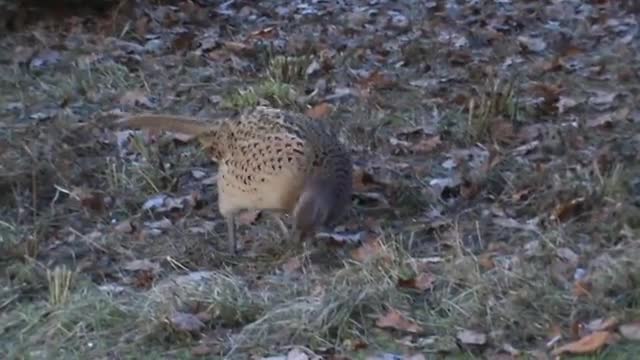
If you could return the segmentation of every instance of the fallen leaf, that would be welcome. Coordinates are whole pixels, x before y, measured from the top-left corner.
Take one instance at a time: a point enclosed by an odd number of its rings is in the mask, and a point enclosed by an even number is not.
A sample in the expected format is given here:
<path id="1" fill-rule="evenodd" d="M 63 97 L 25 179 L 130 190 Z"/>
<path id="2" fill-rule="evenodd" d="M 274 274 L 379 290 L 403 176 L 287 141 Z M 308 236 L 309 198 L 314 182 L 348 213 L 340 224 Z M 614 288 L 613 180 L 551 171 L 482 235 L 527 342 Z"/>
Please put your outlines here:
<path id="1" fill-rule="evenodd" d="M 251 33 L 250 32 L 249 38 L 268 39 L 273 39 L 277 37 L 278 35 L 278 29 L 272 26 L 266 28 L 255 31 Z"/>
<path id="2" fill-rule="evenodd" d="M 283 271 L 288 274 L 290 274 L 300 269 L 302 265 L 302 263 L 299 257 L 292 257 L 283 264 Z"/>
<path id="3" fill-rule="evenodd" d="M 120 104 L 127 106 L 144 106 L 148 108 L 152 108 L 156 107 L 143 91 L 139 90 L 132 90 L 126 92 L 120 99 Z"/>
<path id="4" fill-rule="evenodd" d="M 211 347 L 206 344 L 200 344 L 190 349 L 193 356 L 203 356 L 211 354 L 213 350 Z"/>
<path id="5" fill-rule="evenodd" d="M 539 350 L 530 350 L 532 351 L 528 351 L 526 355 L 531 356 L 532 360 L 549 360 L 549 357 L 547 353 L 543 351 Z"/>
<path id="6" fill-rule="evenodd" d="M 261 210 L 246 210 L 241 212 L 236 216 L 236 220 L 238 224 L 245 225 L 250 225 L 254 224 L 261 214 Z"/>
<path id="7" fill-rule="evenodd" d="M 188 332 L 192 332 L 197 331 L 205 327 L 205 324 L 196 316 L 192 314 L 180 312 L 176 312 L 170 316 L 168 320 L 171 325 L 177 330 Z"/>
<path id="8" fill-rule="evenodd" d="M 402 31 L 408 29 L 411 23 L 408 17 L 404 15 L 397 11 L 389 11 L 388 13 L 389 17 L 387 25 L 392 28 L 398 30 Z"/>
<path id="9" fill-rule="evenodd" d="M 627 323 L 619 326 L 619 331 L 622 336 L 627 339 L 632 340 L 640 340 L 640 321 L 635 321 L 633 322 Z"/>
<path id="10" fill-rule="evenodd" d="M 145 222 L 144 225 L 152 229 L 157 229 L 162 230 L 169 229 L 174 226 L 170 219 L 164 218 L 163 219 L 155 221 Z"/>
<path id="11" fill-rule="evenodd" d="M 405 360 L 426 360 L 426 358 L 423 354 L 419 353 L 416 354 L 408 356 L 405 357 Z"/>
<path id="12" fill-rule="evenodd" d="M 439 135 L 437 135 L 429 138 L 420 140 L 419 142 L 410 146 L 410 148 L 414 153 L 421 154 L 431 153 L 441 145 L 442 141 Z"/>
<path id="13" fill-rule="evenodd" d="M 513 125 L 513 123 L 509 121 L 500 120 L 492 123 L 490 131 L 493 139 L 498 142 L 507 143 L 511 143 L 516 137 Z"/>
<path id="14" fill-rule="evenodd" d="M 473 198 L 481 192 L 482 188 L 481 184 L 479 182 L 475 182 L 468 180 L 464 180 L 460 186 L 460 196 L 465 199 L 469 200 Z"/>
<path id="15" fill-rule="evenodd" d="M 179 133 L 177 132 L 173 132 L 169 134 L 171 134 L 171 138 L 183 143 L 186 143 L 190 141 L 195 138 L 196 138 L 196 135 Z"/>
<path id="16" fill-rule="evenodd" d="M 53 111 L 48 111 L 46 112 L 39 112 L 29 115 L 29 118 L 34 119 L 32 120 L 42 121 L 50 119 L 55 117 L 57 112 Z"/>
<path id="17" fill-rule="evenodd" d="M 10 102 L 6 104 L 5 109 L 6 110 L 11 112 L 15 112 L 24 110 L 25 106 L 23 103 L 19 102 Z"/>
<path id="18" fill-rule="evenodd" d="M 492 360 L 518 360 L 518 357 L 515 356 L 507 353 L 501 352 L 497 352 L 499 353 L 491 353 L 489 358 Z"/>
<path id="19" fill-rule="evenodd" d="M 128 234 L 132 233 L 134 230 L 134 228 L 132 224 L 129 220 L 125 220 L 120 222 L 114 226 L 114 230 L 119 233 Z"/>
<path id="20" fill-rule="evenodd" d="M 580 259 L 578 254 L 577 254 L 572 250 L 568 248 L 564 247 L 563 248 L 559 248 L 556 250 L 556 254 L 562 259 L 573 266 L 577 266 Z"/>
<path id="21" fill-rule="evenodd" d="M 139 37 L 143 38 L 147 33 L 149 28 L 150 20 L 148 16 L 141 16 L 135 21 L 134 26 L 134 31 Z"/>
<path id="22" fill-rule="evenodd" d="M 188 31 L 177 34 L 176 36 L 172 41 L 171 45 L 173 49 L 179 51 L 183 51 L 188 50 L 192 48 L 193 42 L 196 36 L 194 33 Z"/>
<path id="23" fill-rule="evenodd" d="M 361 192 L 353 194 L 360 202 L 360 206 L 366 206 L 370 208 L 389 209 L 390 207 L 389 201 L 386 199 L 385 195 L 377 192 Z"/>
<path id="24" fill-rule="evenodd" d="M 156 272 L 160 272 L 160 265 L 151 261 L 147 259 L 138 259 L 130 261 L 123 265 L 123 269 L 130 271 L 142 271 L 146 270 Z"/>
<path id="25" fill-rule="evenodd" d="M 486 270 L 489 270 L 494 268 L 495 267 L 495 263 L 493 259 L 493 254 L 489 253 L 485 253 L 487 254 L 481 254 L 478 258 L 478 262 L 481 267 Z"/>
<path id="26" fill-rule="evenodd" d="M 307 360 L 309 359 L 308 355 L 298 348 L 296 347 L 291 350 L 287 355 L 287 360 Z"/>
<path id="27" fill-rule="evenodd" d="M 358 85 L 364 90 L 377 89 L 385 89 L 389 88 L 395 84 L 395 82 L 391 76 L 380 71 L 376 69 L 366 77 L 362 78 L 358 81 Z"/>
<path id="28" fill-rule="evenodd" d="M 573 285 L 573 289 L 572 291 L 574 296 L 579 297 L 587 297 L 591 295 L 591 293 L 592 285 L 590 281 L 586 280 L 576 280 Z"/>
<path id="29" fill-rule="evenodd" d="M 514 347 L 510 344 L 508 343 L 504 343 L 502 347 L 502 351 L 503 350 L 513 357 L 519 357 L 522 353 L 522 352 Z"/>
<path id="30" fill-rule="evenodd" d="M 106 207 L 105 198 L 102 193 L 81 187 L 76 187 L 71 191 L 70 196 L 78 200 L 83 208 L 89 209 L 93 211 L 100 212 L 104 211 Z"/>
<path id="31" fill-rule="evenodd" d="M 180 197 L 174 198 L 164 194 L 157 194 L 148 199 L 145 202 L 142 207 L 145 210 L 149 210 L 157 212 L 164 212 L 179 209 L 183 209 L 186 207 L 193 207 L 200 196 L 198 193 L 194 192 L 193 193 Z"/>
<path id="32" fill-rule="evenodd" d="M 613 126 L 617 122 L 627 119 L 631 111 L 629 107 L 625 107 L 614 112 L 602 114 L 598 116 L 587 121 L 586 124 L 587 127 L 605 127 L 609 128 Z"/>
<path id="33" fill-rule="evenodd" d="M 419 258 L 412 258 L 412 262 L 416 264 L 418 268 L 425 269 L 429 268 L 431 265 L 436 264 L 440 264 L 444 262 L 444 260 L 442 257 L 434 256 L 435 257 Z"/>
<path id="34" fill-rule="evenodd" d="M 589 104 L 599 106 L 604 106 L 611 105 L 619 93 L 615 92 L 598 91 L 596 91 L 593 97 L 589 97 L 588 102 Z"/>
<path id="35" fill-rule="evenodd" d="M 611 333 L 607 331 L 597 331 L 586 336 L 577 341 L 566 344 L 552 351 L 552 354 L 555 356 L 560 355 L 564 353 L 579 354 L 586 354 L 593 353 L 601 348 L 606 345 Z"/>
<path id="36" fill-rule="evenodd" d="M 155 278 L 154 272 L 150 270 L 142 270 L 136 272 L 133 277 L 133 287 L 140 289 L 147 289 L 147 290 L 151 288 L 154 282 Z"/>
<path id="37" fill-rule="evenodd" d="M 433 127 L 425 126 L 413 126 L 409 127 L 403 128 L 395 133 L 399 136 L 431 136 L 437 133 L 437 129 Z"/>
<path id="38" fill-rule="evenodd" d="M 13 64 L 28 64 L 31 60 L 36 54 L 38 50 L 34 48 L 22 46 L 23 45 L 17 45 L 14 49 L 11 59 L 13 60 Z"/>
<path id="39" fill-rule="evenodd" d="M 398 310 L 391 308 L 385 315 L 378 318 L 376 322 L 376 326 L 383 328 L 392 328 L 398 330 L 405 331 L 413 333 L 418 333 L 423 330 L 415 321 L 408 319 L 401 313 Z"/>
<path id="40" fill-rule="evenodd" d="M 306 76 L 310 76 L 314 74 L 318 71 L 321 70 L 321 66 L 319 62 L 317 60 L 313 60 L 309 65 L 305 71 Z"/>
<path id="41" fill-rule="evenodd" d="M 591 332 L 600 331 L 614 331 L 619 324 L 619 320 L 615 317 L 611 317 L 604 319 L 597 319 L 592 321 L 585 325 L 585 328 Z"/>
<path id="42" fill-rule="evenodd" d="M 215 185 L 217 182 L 217 174 L 214 175 L 209 177 L 202 180 L 201 183 L 204 185 Z"/>
<path id="43" fill-rule="evenodd" d="M 198 319 L 204 322 L 206 322 L 214 320 L 215 316 L 215 314 L 209 311 L 204 310 L 195 314 Z"/>
<path id="44" fill-rule="evenodd" d="M 524 189 L 519 191 L 511 195 L 512 200 L 517 202 L 526 201 L 529 199 L 530 195 L 534 192 L 534 188 L 526 188 Z"/>
<path id="45" fill-rule="evenodd" d="M 487 339 L 486 334 L 479 332 L 467 329 L 463 329 L 457 333 L 456 337 L 464 344 L 478 345 L 482 345 L 486 343 Z"/>
<path id="46" fill-rule="evenodd" d="M 539 96 L 542 96 L 545 100 L 545 102 L 555 103 L 560 100 L 560 95 L 563 90 L 562 86 L 557 84 L 550 84 L 539 82 L 532 82 L 528 89 Z"/>
<path id="47" fill-rule="evenodd" d="M 333 107 L 328 103 L 325 102 L 318 104 L 307 110 L 306 110 L 305 114 L 309 117 L 313 119 L 322 119 L 328 117 L 333 111 Z"/>
<path id="48" fill-rule="evenodd" d="M 360 244 L 365 237 L 366 239 L 366 231 L 358 231 L 360 232 L 350 233 L 324 232 L 318 232 L 315 237 L 319 239 L 321 238 L 330 246 L 334 246 L 341 247 L 349 244 L 354 245 Z"/>
<path id="49" fill-rule="evenodd" d="M 470 63 L 474 60 L 472 54 L 467 51 L 459 50 L 453 50 L 448 53 L 447 58 L 449 62 L 452 66 L 462 66 L 466 65 Z"/>
<path id="50" fill-rule="evenodd" d="M 415 87 L 424 88 L 430 88 L 434 87 L 440 82 L 436 79 L 419 79 L 417 80 L 413 80 L 409 82 L 410 85 Z"/>
<path id="51" fill-rule="evenodd" d="M 192 176 L 197 180 L 203 179 L 207 174 L 205 171 L 199 170 L 192 170 L 191 173 Z"/>
<path id="52" fill-rule="evenodd" d="M 560 56 L 553 56 L 550 60 L 544 59 L 540 59 L 533 64 L 532 68 L 544 72 L 556 72 L 562 70 L 563 66 L 560 60 Z"/>
<path id="53" fill-rule="evenodd" d="M 433 288 L 436 279 L 434 275 L 430 273 L 422 273 L 417 276 L 413 278 L 409 279 L 402 279 L 398 281 L 398 285 L 401 287 L 417 289 L 423 291 Z"/>
<path id="54" fill-rule="evenodd" d="M 390 137 L 389 141 L 391 145 L 403 148 L 409 148 L 411 147 L 411 143 L 409 141 L 401 140 L 398 139 L 394 137 Z"/>
<path id="55" fill-rule="evenodd" d="M 361 92 L 357 89 L 344 87 L 336 87 L 333 92 L 333 93 L 328 95 L 323 99 L 326 101 L 333 101 L 341 99 L 348 97 L 359 97 Z"/>
<path id="56" fill-rule="evenodd" d="M 362 9 L 354 9 L 347 13 L 345 17 L 348 28 L 360 28 L 370 20 L 367 12 Z"/>
<path id="57" fill-rule="evenodd" d="M 563 57 L 570 57 L 579 55 L 584 53 L 585 49 L 582 48 L 577 45 L 570 42 L 567 42 L 562 48 L 558 50 L 562 56 Z"/>
<path id="58" fill-rule="evenodd" d="M 557 103 L 558 111 L 559 115 L 564 113 L 570 109 L 578 105 L 579 101 L 576 100 L 568 97 L 560 96 L 558 101 Z"/>
<path id="59" fill-rule="evenodd" d="M 51 66 L 57 64 L 63 60 L 62 56 L 60 52 L 53 50 L 46 49 L 39 52 L 36 56 L 32 57 L 29 66 L 33 69 L 40 69 Z"/>
<path id="60" fill-rule="evenodd" d="M 607 114 L 602 114 L 596 117 L 591 119 L 586 122 L 587 127 L 599 127 L 610 126 L 613 122 L 613 117 L 611 113 L 605 113 Z"/>
<path id="61" fill-rule="evenodd" d="M 356 167 L 353 171 L 353 192 L 364 192 L 369 191 L 375 186 L 380 184 L 375 180 L 373 175 L 362 168 Z"/>
<path id="62" fill-rule="evenodd" d="M 355 260 L 361 262 L 365 262 L 377 257 L 381 256 L 389 261 L 389 254 L 387 254 L 381 242 L 380 237 L 376 237 L 364 242 L 361 246 L 351 251 L 351 257 Z"/>
<path id="63" fill-rule="evenodd" d="M 343 347 L 350 350 L 350 351 L 354 351 L 366 349 L 368 347 L 368 343 L 366 342 L 362 339 L 347 339 L 342 343 Z"/>
<path id="64" fill-rule="evenodd" d="M 98 287 L 99 290 L 110 294 L 111 295 L 119 295 L 124 293 L 127 289 L 125 286 L 121 286 L 114 284 L 106 284 Z"/>
<path id="65" fill-rule="evenodd" d="M 430 273 L 421 273 L 415 280 L 415 287 L 420 290 L 424 291 L 433 288 L 436 279 L 434 275 Z"/>
<path id="66" fill-rule="evenodd" d="M 223 44 L 224 48 L 228 50 L 237 55 L 251 56 L 251 55 L 255 54 L 255 49 L 251 46 L 248 45 L 244 43 L 232 41 L 228 41 Z"/>
<path id="67" fill-rule="evenodd" d="M 584 197 L 580 197 L 572 200 L 570 202 L 558 204 L 553 210 L 550 219 L 554 221 L 564 222 L 578 214 L 584 205 L 585 199 Z"/>
<path id="68" fill-rule="evenodd" d="M 545 40 L 538 38 L 534 38 L 526 36 L 518 36 L 517 39 L 520 45 L 527 50 L 534 52 L 541 52 L 545 50 L 547 46 Z"/>
<path id="69" fill-rule="evenodd" d="M 215 228 L 216 222 L 212 221 L 201 221 L 198 226 L 189 227 L 187 232 L 194 234 L 204 234 L 212 232 Z"/>
<path id="70" fill-rule="evenodd" d="M 549 336 L 550 340 L 546 342 L 546 346 L 549 348 L 553 346 L 559 341 L 562 339 L 562 329 L 560 325 L 556 324 L 552 324 L 549 329 Z"/>

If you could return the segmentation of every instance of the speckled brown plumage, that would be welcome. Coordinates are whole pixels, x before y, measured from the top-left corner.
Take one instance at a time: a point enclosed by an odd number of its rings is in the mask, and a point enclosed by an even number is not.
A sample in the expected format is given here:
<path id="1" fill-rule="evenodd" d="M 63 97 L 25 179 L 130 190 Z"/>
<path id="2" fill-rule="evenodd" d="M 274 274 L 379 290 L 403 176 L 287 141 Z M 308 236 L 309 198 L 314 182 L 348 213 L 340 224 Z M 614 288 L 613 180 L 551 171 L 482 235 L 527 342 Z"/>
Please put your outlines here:
<path id="1" fill-rule="evenodd" d="M 218 187 L 220 212 L 227 220 L 230 244 L 234 252 L 236 248 L 234 217 L 240 210 L 259 209 L 279 213 L 292 214 L 294 221 L 293 237 L 298 240 L 313 235 L 318 228 L 336 223 L 344 213 L 350 202 L 352 189 L 352 161 L 348 151 L 323 122 L 310 119 L 302 115 L 282 110 L 261 106 L 231 118 L 218 119 L 207 123 L 194 118 L 165 115 L 141 115 L 129 117 L 117 122 L 120 126 L 132 128 L 149 128 L 195 135 L 209 155 L 219 164 Z"/>

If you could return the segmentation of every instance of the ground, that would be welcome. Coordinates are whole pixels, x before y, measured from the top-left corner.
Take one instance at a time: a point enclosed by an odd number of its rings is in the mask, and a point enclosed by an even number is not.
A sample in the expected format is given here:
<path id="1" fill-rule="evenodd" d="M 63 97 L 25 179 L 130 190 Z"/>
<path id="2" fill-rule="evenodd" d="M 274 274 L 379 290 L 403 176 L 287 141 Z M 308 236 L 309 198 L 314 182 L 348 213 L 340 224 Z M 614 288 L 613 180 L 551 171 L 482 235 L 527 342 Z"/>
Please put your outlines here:
<path id="1" fill-rule="evenodd" d="M 548 359 L 558 356 L 586 359 L 632 359 L 640 349 L 640 145 L 638 8 L 633 2 L 593 1 L 272 1 L 119 2 L 88 12 L 77 7 L 5 14 L 0 42 L 0 351 L 5 359 L 167 358 L 382 359 Z M 194 142 L 174 134 L 115 130 L 108 124 L 126 115 L 146 112 L 196 116 L 204 119 L 229 115 L 260 104 L 296 111 L 330 124 L 354 153 L 355 189 L 351 211 L 336 230 L 300 245 L 287 241 L 269 216 L 247 212 L 241 219 L 239 255 L 228 253 L 225 225 L 217 210 L 215 179 L 217 166 Z"/>

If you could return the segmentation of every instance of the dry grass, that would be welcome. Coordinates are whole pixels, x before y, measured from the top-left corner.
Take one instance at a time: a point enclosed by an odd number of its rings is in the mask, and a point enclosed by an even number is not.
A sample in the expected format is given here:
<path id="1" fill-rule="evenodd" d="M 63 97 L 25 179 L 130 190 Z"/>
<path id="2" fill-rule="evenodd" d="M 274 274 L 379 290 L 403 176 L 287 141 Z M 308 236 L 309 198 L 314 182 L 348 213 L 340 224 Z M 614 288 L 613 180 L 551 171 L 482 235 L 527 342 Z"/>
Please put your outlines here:
<path id="1" fill-rule="evenodd" d="M 269 79 L 265 79 L 257 84 L 246 89 L 239 89 L 228 96 L 223 102 L 222 107 L 227 108 L 241 110 L 247 108 L 251 108 L 266 103 L 276 107 L 286 107 L 295 105 L 295 101 L 296 93 L 294 88 L 289 84 L 275 80 Z"/>
<path id="2" fill-rule="evenodd" d="M 418 269 L 418 262 L 401 249 L 399 240 L 387 236 L 379 256 L 363 263 L 345 260 L 343 266 L 328 273 L 318 271 L 317 266 L 306 262 L 301 273 L 288 281 L 286 275 L 270 275 L 256 282 L 227 271 L 199 272 L 162 279 L 149 291 L 132 291 L 126 288 L 99 289 L 82 279 L 73 287 L 69 286 L 69 272 L 58 270 L 49 279 L 50 301 L 18 301 L 11 292 L 4 292 L 1 304 L 7 304 L 0 332 L 14 341 L 2 345 L 11 358 L 33 355 L 36 348 L 39 355 L 83 357 L 117 353 L 122 356 L 138 354 L 140 346 L 148 346 L 155 355 L 165 356 L 195 345 L 200 337 L 175 329 L 168 320 L 175 311 L 204 313 L 207 329 L 228 329 L 206 339 L 212 352 L 234 358 L 248 351 L 266 355 L 283 346 L 298 344 L 315 349 L 334 348 L 349 353 L 349 344 L 365 342 L 372 348 L 392 349 L 394 340 L 373 326 L 375 315 L 383 313 L 387 307 L 409 310 L 418 323 L 426 327 L 430 342 L 415 345 L 419 351 L 455 350 L 450 346 L 459 328 L 470 328 L 489 333 L 492 339 L 503 341 L 517 347 L 530 343 L 531 339 L 544 339 L 552 325 L 571 319 L 589 318 L 614 314 L 622 318 L 638 315 L 640 294 L 632 284 L 640 271 L 635 260 L 640 254 L 640 248 L 631 240 L 600 255 L 600 265 L 589 270 L 594 294 L 615 294 L 615 298 L 604 295 L 577 299 L 548 270 L 550 245 L 544 245 L 539 254 L 498 256 L 493 258 L 495 268 L 484 269 L 479 259 L 462 248 L 456 250 L 457 256 L 430 268 L 437 280 L 434 288 L 423 295 L 411 290 L 398 290 L 397 283 L 400 278 L 410 278 Z M 161 344 L 171 345 L 172 350 L 162 350 Z M 555 241 L 542 237 L 543 244 L 550 244 Z M 620 302 L 628 304 L 626 310 L 621 311 Z"/>
<path id="3" fill-rule="evenodd" d="M 494 140 L 501 135 L 495 132 L 500 130 L 495 125 L 500 122 L 505 122 L 512 125 L 517 120 L 518 114 L 517 89 L 515 81 L 507 81 L 500 79 L 494 80 L 487 80 L 484 85 L 479 91 L 478 97 L 470 98 L 468 106 L 467 133 L 470 141 L 483 143 L 489 140 L 496 141 Z"/>
<path id="4" fill-rule="evenodd" d="M 291 57 L 289 56 L 275 56 L 270 61 L 267 70 L 267 74 L 268 78 L 275 82 L 278 82 L 290 84 L 294 84 L 306 80 L 307 77 L 306 72 L 312 61 L 310 56 Z"/>
<path id="5" fill-rule="evenodd" d="M 63 266 L 61 267 L 56 267 L 53 271 L 47 270 L 47 276 L 49 291 L 49 304 L 53 307 L 58 307 L 64 305 L 69 300 L 73 275 L 74 274 Z"/>
<path id="6" fill-rule="evenodd" d="M 305 73 L 315 56 L 260 54 L 255 78 L 227 81 L 242 71 L 187 62 L 168 65 L 149 55 L 143 62 L 77 57 L 64 58 L 55 68 L 27 72 L 6 62 L 0 70 L 0 267 L 0 351 L 6 359 L 193 358 L 192 348 L 205 345 L 211 357 L 243 358 L 284 353 L 296 344 L 323 356 L 331 351 L 358 359 L 375 352 L 421 352 L 449 358 L 487 358 L 506 343 L 518 349 L 544 349 L 554 327 L 561 327 L 565 340 L 570 338 L 572 325 L 614 315 L 626 322 L 640 317 L 640 258 L 638 194 L 632 187 L 639 171 L 630 134 L 637 134 L 637 124 L 624 123 L 605 136 L 593 129 L 575 128 L 585 146 L 565 145 L 564 153 L 540 151 L 535 160 L 510 152 L 517 144 L 501 143 L 501 162 L 491 169 L 475 198 L 448 200 L 430 192 L 430 179 L 457 175 L 442 165 L 450 159 L 443 154 L 459 146 L 500 143 L 506 125 L 514 128 L 539 121 L 523 111 L 519 82 L 472 79 L 457 88 L 455 81 L 435 88 L 374 91 L 365 99 L 350 95 L 336 102 L 330 119 L 358 158 L 386 177 L 383 192 L 393 209 L 369 209 L 359 202 L 350 221 L 380 233 L 379 255 L 365 262 L 354 261 L 349 248 L 287 244 L 266 220 L 241 227 L 244 255 L 226 254 L 225 226 L 216 211 L 215 187 L 197 181 L 191 170 L 201 168 L 207 177 L 215 175 L 215 167 L 197 147 L 163 136 L 151 144 L 141 136 L 132 136 L 124 158 L 101 122 L 117 109 L 140 113 L 142 105 L 121 104 L 122 94 L 136 88 L 159 101 L 143 111 L 193 113 L 215 106 L 237 110 L 263 104 L 302 111 L 307 107 L 302 90 L 316 80 Z M 398 131 L 415 128 L 436 129 L 444 142 L 442 152 L 398 156 L 389 140 Z M 338 87 L 357 86 L 346 81 L 371 56 L 349 50 L 336 52 L 333 70 L 321 74 L 329 79 L 326 97 Z M 197 204 L 159 213 L 140 209 L 149 196 L 159 193 L 181 196 L 199 193 Z M 390 308 L 399 309 L 425 329 L 420 335 L 376 327 L 376 320 Z M 639 349 L 635 343 L 622 342 L 586 359 L 632 359 Z M 419 48 L 403 50 L 422 68 L 441 57 L 440 50 L 421 40 Z M 462 328 L 488 334 L 488 347 L 463 345 L 455 337 Z M 204 326 L 196 331 L 186 331 L 171 320 L 176 313 L 197 314 Z M 434 286 L 422 292 L 398 284 L 419 274 L 434 276 Z M 413 74 L 410 62 L 391 69 L 410 80 L 442 76 L 435 62 L 432 74 Z M 152 271 L 126 269 L 134 260 L 146 260 L 158 266 Z M 450 91 L 479 89 L 462 95 L 457 107 L 447 102 Z M 583 276 L 588 286 L 586 293 L 576 294 L 574 276 Z M 148 224 L 167 218 L 171 227 L 150 230 Z M 286 270 L 293 256 L 301 262 L 294 270 Z M 132 229 L 118 230 L 118 226 L 129 221 Z M 443 221 L 430 218 L 437 209 Z M 9 40 L 0 49 L 14 48 Z"/>
<path id="7" fill-rule="evenodd" d="M 202 272 L 168 278 L 157 283 L 150 291 L 141 293 L 121 288 L 112 291 L 100 290 L 86 283 L 79 285 L 70 293 L 69 271 L 57 270 L 49 278 L 50 297 L 49 304 L 55 304 L 54 313 L 42 319 L 42 313 L 49 311 L 46 302 L 33 302 L 22 304 L 12 304 L 0 331 L 15 339 L 16 334 L 21 334 L 13 344 L 5 344 L 5 350 L 13 357 L 24 356 L 30 347 L 37 346 L 47 353 L 72 351 L 77 356 L 106 354 L 107 350 L 127 354 L 143 343 L 157 341 L 156 337 L 167 331 L 174 334 L 169 340 L 179 347 L 186 346 L 195 339 L 172 327 L 166 320 L 173 312 L 200 309 L 200 313 L 208 313 L 207 326 L 242 329 L 229 340 L 218 339 L 219 350 L 231 356 L 242 350 L 265 351 L 276 350 L 275 344 L 297 343 L 318 346 L 340 346 L 345 339 L 365 338 L 372 320 L 368 314 L 381 311 L 383 304 L 408 304 L 409 297 L 394 290 L 404 261 L 394 249 L 386 247 L 383 253 L 396 259 L 392 264 L 377 258 L 362 264 L 349 261 L 330 278 L 312 272 L 304 275 L 289 287 L 281 276 L 271 276 L 262 280 L 259 287 L 248 286 L 247 281 L 229 272 Z"/>

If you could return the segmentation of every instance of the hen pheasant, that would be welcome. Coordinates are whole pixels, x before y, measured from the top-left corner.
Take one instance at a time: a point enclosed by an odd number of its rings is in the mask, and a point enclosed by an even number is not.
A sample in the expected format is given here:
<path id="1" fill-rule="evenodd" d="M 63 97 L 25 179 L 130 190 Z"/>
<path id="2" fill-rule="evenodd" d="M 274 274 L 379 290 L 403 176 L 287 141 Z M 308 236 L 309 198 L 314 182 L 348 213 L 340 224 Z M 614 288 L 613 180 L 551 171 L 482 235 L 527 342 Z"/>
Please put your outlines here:
<path id="1" fill-rule="evenodd" d="M 299 241 L 315 234 L 318 229 L 337 223 L 344 214 L 351 201 L 352 187 L 352 160 L 349 152 L 325 123 L 288 111 L 261 106 L 245 111 L 236 116 L 205 122 L 196 118 L 158 114 L 143 114 L 125 118 L 117 122 L 118 127 L 155 129 L 192 135 L 197 138 L 206 152 L 220 166 L 217 181 L 219 198 L 218 205 L 220 213 L 226 220 L 231 251 L 235 253 L 237 249 L 235 217 L 242 210 L 264 210 L 278 214 L 290 214 L 293 218 L 292 239 Z"/>

